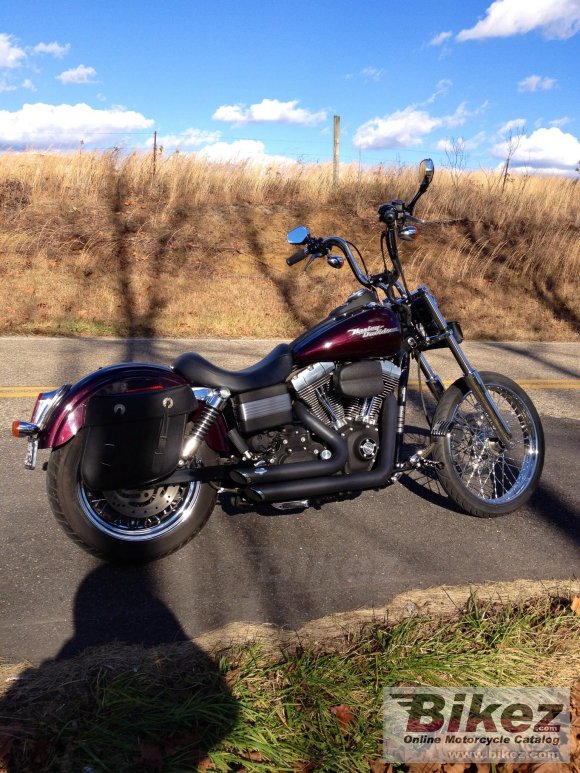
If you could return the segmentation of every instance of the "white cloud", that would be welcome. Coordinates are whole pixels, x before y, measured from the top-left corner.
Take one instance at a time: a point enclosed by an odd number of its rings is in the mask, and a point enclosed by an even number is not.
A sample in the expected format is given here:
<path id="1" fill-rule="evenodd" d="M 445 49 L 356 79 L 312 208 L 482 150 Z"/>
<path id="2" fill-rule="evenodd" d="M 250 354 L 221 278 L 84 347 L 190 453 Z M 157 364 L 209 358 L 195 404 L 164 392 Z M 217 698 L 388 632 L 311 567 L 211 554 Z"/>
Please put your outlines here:
<path id="1" fill-rule="evenodd" d="M 462 30 L 455 38 L 461 42 L 469 40 L 505 37 L 527 33 L 535 29 L 541 29 L 546 39 L 566 39 L 580 31 L 580 0 L 496 0 L 486 9 L 486 16 L 477 22 L 473 28 Z"/>
<path id="2" fill-rule="evenodd" d="M 282 102 L 276 99 L 263 99 L 261 103 L 251 105 L 247 108 L 244 104 L 220 106 L 211 117 L 215 120 L 227 122 L 238 126 L 253 123 L 280 123 L 309 126 L 313 126 L 326 120 L 327 115 L 325 111 L 313 112 L 306 109 L 297 107 L 299 100 L 294 100 L 287 102 Z"/>
<path id="3" fill-rule="evenodd" d="M 518 92 L 534 92 L 538 90 L 546 91 L 552 89 L 555 85 L 557 81 L 554 78 L 544 77 L 536 75 L 531 75 L 518 82 Z"/>
<path id="4" fill-rule="evenodd" d="M 199 147 L 208 144 L 215 143 L 221 138 L 221 131 L 211 132 L 201 130 L 194 128 L 189 128 L 177 135 L 158 135 L 157 140 L 158 146 L 162 146 L 166 149 Z M 153 138 L 149 138 L 145 146 L 152 147 L 154 142 Z"/>
<path id="5" fill-rule="evenodd" d="M 95 109 L 83 103 L 72 105 L 65 104 L 55 105 L 38 103 L 25 105 L 19 110 L 14 112 L 0 110 L 0 145 L 21 149 L 37 147 L 73 148 L 77 146 L 81 140 L 86 143 L 107 141 L 107 136 L 114 139 L 121 134 L 147 129 L 153 125 L 153 121 L 136 112 L 116 108 L 105 110 Z"/>
<path id="6" fill-rule="evenodd" d="M 487 136 L 485 132 L 482 131 L 470 138 L 466 139 L 462 137 L 454 138 L 448 138 L 441 140 L 436 143 L 436 148 L 441 151 L 450 153 L 455 152 L 455 148 L 460 148 L 465 151 L 470 151 L 479 148 L 485 141 Z"/>
<path id="7" fill-rule="evenodd" d="M 14 91 L 18 88 L 15 85 L 7 83 L 5 80 L 0 80 L 0 93 L 8 92 L 10 91 Z"/>
<path id="8" fill-rule="evenodd" d="M 44 43 L 42 42 L 33 47 L 33 53 L 47 54 L 59 59 L 64 57 L 70 51 L 70 44 L 60 45 L 58 42 L 54 41 L 50 43 Z"/>
<path id="9" fill-rule="evenodd" d="M 382 69 L 371 66 L 365 68 L 361 71 L 361 75 L 368 80 L 372 80 L 376 82 L 380 81 L 385 71 Z"/>
<path id="10" fill-rule="evenodd" d="M 511 160 L 511 168 L 523 171 L 533 171 L 539 173 L 564 175 L 573 174 L 580 158 L 580 140 L 571 134 L 562 132 L 558 127 L 538 129 L 530 135 L 520 137 L 516 148 Z M 503 142 L 495 145 L 491 151 L 493 156 L 504 160 L 508 154 L 508 142 Z"/>
<path id="11" fill-rule="evenodd" d="M 33 83 L 30 79 L 25 79 L 22 83 L 22 88 L 32 91 L 36 91 L 36 88 Z"/>
<path id="12" fill-rule="evenodd" d="M 96 70 L 92 67 L 88 67 L 81 64 L 75 68 L 70 69 L 63 72 L 59 75 L 55 77 L 65 85 L 74 84 L 84 84 L 94 82 L 92 79 L 97 75 Z"/>
<path id="13" fill-rule="evenodd" d="M 24 50 L 16 45 L 14 41 L 14 37 L 5 33 L 0 33 L 0 68 L 14 68 L 19 66 L 26 57 L 26 54 Z"/>
<path id="14" fill-rule="evenodd" d="M 444 31 L 433 37 L 429 43 L 430 46 L 439 46 L 443 44 L 449 40 L 452 36 L 452 31 Z"/>
<path id="15" fill-rule="evenodd" d="M 454 149 L 454 144 L 458 147 L 465 148 L 465 141 L 460 137 L 455 139 L 447 138 L 440 140 L 436 143 L 436 149 L 443 152 L 447 152 L 451 153 Z"/>
<path id="16" fill-rule="evenodd" d="M 231 143 L 219 142 L 207 146 L 198 152 L 199 157 L 211 162 L 222 163 L 235 163 L 246 162 L 253 165 L 259 165 L 264 166 L 274 164 L 284 164 L 291 165 L 296 163 L 295 160 L 284 156 L 270 155 L 266 153 L 264 143 L 253 140 L 239 140 Z"/>
<path id="17" fill-rule="evenodd" d="M 362 149 L 372 149 L 413 147 L 422 144 L 421 137 L 429 133 L 440 124 L 440 120 L 432 117 L 425 111 L 419 110 L 411 106 L 381 118 L 375 118 L 365 123 L 358 128 L 353 138 L 354 147 Z"/>
<path id="18" fill-rule="evenodd" d="M 564 117 L 550 121 L 549 120 L 549 125 L 555 127 L 561 127 L 569 124 L 572 123 L 572 119 L 567 116 L 564 116 Z"/>
<path id="19" fill-rule="evenodd" d="M 425 104 L 430 104 L 434 102 L 438 97 L 447 93 L 454 83 L 449 79 L 442 79 L 436 84 L 435 91 L 426 101 Z"/>
<path id="20" fill-rule="evenodd" d="M 362 149 L 375 149 L 415 147 L 422 144 L 422 137 L 429 134 L 435 129 L 441 127 L 456 127 L 464 124 L 468 118 L 478 114 L 486 108 L 488 103 L 484 103 L 474 111 L 468 111 L 465 102 L 459 105 L 453 114 L 439 117 L 432 116 L 425 110 L 419 109 L 418 105 L 412 105 L 402 110 L 399 110 L 381 118 L 375 118 L 360 126 L 355 133 L 353 140 L 354 147 Z"/>
<path id="21" fill-rule="evenodd" d="M 505 122 L 498 130 L 498 136 L 503 137 L 511 133 L 517 133 L 522 130 L 526 123 L 526 118 L 518 118 Z"/>

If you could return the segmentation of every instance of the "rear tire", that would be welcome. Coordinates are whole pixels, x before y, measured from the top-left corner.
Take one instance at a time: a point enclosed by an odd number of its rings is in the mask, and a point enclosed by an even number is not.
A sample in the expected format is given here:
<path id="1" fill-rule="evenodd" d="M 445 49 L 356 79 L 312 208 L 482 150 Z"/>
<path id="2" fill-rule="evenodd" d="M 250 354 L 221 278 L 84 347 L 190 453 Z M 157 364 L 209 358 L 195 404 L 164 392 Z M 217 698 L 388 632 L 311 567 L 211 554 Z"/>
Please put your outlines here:
<path id="1" fill-rule="evenodd" d="M 481 377 L 512 433 L 513 447 L 504 449 L 495 438 L 496 433 L 464 379 L 459 379 L 447 389 L 437 406 L 433 422 L 452 422 L 450 437 L 437 438 L 432 458 L 443 465 L 437 472 L 441 484 L 452 500 L 463 510 L 478 517 L 496 517 L 510 513 L 522 506 L 529 498 L 539 482 L 544 462 L 544 434 L 539 416 L 529 396 L 511 379 L 493 372 L 481 372 Z"/>
<path id="2" fill-rule="evenodd" d="M 51 507 L 57 520 L 68 536 L 94 554 L 119 562 L 144 562 L 164 556 L 183 546 L 199 532 L 209 517 L 215 505 L 217 493 L 210 485 L 196 482 L 132 491 L 92 491 L 80 479 L 80 465 L 82 450 L 82 437 L 78 435 L 69 442 L 53 451 L 48 461 L 47 488 Z M 215 454 L 204 445 L 198 459 L 205 464 L 215 462 Z"/>

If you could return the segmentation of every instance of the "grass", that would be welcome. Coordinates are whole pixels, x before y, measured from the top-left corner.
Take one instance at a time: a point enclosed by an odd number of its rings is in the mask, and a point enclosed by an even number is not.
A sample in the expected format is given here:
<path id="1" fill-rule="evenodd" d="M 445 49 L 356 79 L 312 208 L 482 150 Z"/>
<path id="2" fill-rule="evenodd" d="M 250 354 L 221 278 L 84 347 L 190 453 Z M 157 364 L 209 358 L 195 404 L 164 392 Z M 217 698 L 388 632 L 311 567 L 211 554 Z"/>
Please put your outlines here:
<path id="1" fill-rule="evenodd" d="M 90 651 L 74 660 L 27 670 L 12 686 L 0 704 L 0 717 L 9 717 L 2 744 L 6 770 L 20 773 L 63 770 L 96 772 L 213 770 L 218 771 L 326 771 L 350 773 L 386 770 L 381 759 L 382 691 L 387 686 L 424 684 L 436 686 L 571 686 L 576 679 L 575 701 L 580 700 L 580 618 L 571 611 L 569 598 L 544 596 L 516 606 L 472 598 L 454 616 L 441 619 L 413 616 L 391 625 L 372 623 L 355 635 L 345 635 L 339 648 L 293 648 L 276 658 L 264 654 L 257 645 L 228 649 L 212 660 L 188 642 L 154 650 L 116 645 Z"/>
<path id="2" fill-rule="evenodd" d="M 287 229 L 305 222 L 315 234 L 339 233 L 362 247 L 372 271 L 381 269 L 376 205 L 397 196 L 409 200 L 416 187 L 416 170 L 401 166 L 360 169 L 356 165 L 342 167 L 339 186 L 333 186 L 331 165 L 298 165 L 289 169 L 210 164 L 181 153 L 159 160 L 154 177 L 150 155 L 4 153 L 0 159 L 0 334 L 293 337 L 318 319 L 356 287 L 349 271 L 334 272 L 321 263 L 308 274 L 286 266 L 284 259 L 291 251 L 284 239 Z M 417 214 L 430 221 L 418 243 L 401 245 L 409 284 L 426 283 L 434 290 L 447 317 L 460 319 L 469 338 L 566 341 L 578 335 L 577 289 L 580 255 L 580 186 L 577 180 L 516 176 L 504 184 L 498 172 L 460 173 L 438 168 L 433 184 L 418 206 Z"/>

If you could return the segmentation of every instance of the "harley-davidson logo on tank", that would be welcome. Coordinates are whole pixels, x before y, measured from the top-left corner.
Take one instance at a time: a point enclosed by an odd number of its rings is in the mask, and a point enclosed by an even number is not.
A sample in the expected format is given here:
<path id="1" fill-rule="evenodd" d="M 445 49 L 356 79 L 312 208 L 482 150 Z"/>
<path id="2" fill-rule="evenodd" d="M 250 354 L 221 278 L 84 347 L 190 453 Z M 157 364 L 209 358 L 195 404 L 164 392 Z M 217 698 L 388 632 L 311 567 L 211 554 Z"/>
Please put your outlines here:
<path id="1" fill-rule="evenodd" d="M 377 325 L 364 328 L 355 328 L 348 331 L 351 335 L 356 335 L 361 336 L 365 338 L 373 337 L 379 335 L 384 335 L 390 333 L 397 332 L 399 328 L 387 328 L 383 325 L 380 326 Z"/>
<path id="2" fill-rule="evenodd" d="M 298 364 L 305 364 L 329 359 L 338 360 L 351 360 L 366 357 L 378 357 L 391 356 L 399 351 L 402 341 L 400 323 L 393 311 L 386 307 L 377 305 L 346 316 L 327 320 L 326 324 L 318 325 L 310 333 L 300 337 L 293 346 L 294 361 Z"/>

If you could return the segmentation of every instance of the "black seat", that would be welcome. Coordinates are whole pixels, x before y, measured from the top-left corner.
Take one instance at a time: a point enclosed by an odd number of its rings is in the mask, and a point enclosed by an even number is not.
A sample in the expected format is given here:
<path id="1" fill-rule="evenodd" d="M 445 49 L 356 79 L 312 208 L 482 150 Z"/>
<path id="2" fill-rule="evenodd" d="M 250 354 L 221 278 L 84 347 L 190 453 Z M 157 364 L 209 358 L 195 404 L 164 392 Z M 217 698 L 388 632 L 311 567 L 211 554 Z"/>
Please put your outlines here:
<path id="1" fill-rule="evenodd" d="M 291 350 L 287 344 L 281 344 L 276 347 L 263 359 L 254 365 L 241 371 L 230 371 L 217 367 L 198 354 L 189 352 L 182 355 L 175 360 L 172 365 L 173 370 L 195 385 L 213 387 L 227 387 L 233 394 L 271 386 L 284 381 L 291 371 L 293 362 Z"/>

